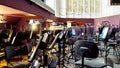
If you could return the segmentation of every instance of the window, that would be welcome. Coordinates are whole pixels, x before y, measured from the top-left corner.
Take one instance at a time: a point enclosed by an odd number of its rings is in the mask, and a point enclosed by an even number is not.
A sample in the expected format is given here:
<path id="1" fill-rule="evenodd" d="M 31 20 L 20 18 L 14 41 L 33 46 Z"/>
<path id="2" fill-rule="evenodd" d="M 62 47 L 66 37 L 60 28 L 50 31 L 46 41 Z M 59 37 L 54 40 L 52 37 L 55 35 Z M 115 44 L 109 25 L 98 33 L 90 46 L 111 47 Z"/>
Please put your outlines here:
<path id="1" fill-rule="evenodd" d="M 120 5 L 120 0 L 111 0 L 111 5 Z"/>
<path id="2" fill-rule="evenodd" d="M 46 5 L 47 5 L 54 10 L 55 8 L 55 0 L 45 0 Z"/>

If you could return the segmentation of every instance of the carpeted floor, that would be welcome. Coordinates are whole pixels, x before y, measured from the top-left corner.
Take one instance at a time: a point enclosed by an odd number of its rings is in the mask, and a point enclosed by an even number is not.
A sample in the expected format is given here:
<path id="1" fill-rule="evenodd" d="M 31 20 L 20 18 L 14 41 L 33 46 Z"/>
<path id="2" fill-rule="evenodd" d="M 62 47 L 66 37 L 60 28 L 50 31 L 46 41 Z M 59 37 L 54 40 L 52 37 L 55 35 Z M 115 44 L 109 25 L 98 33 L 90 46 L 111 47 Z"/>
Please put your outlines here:
<path id="1" fill-rule="evenodd" d="M 4 58 L 3 59 L 0 59 L 0 68 L 29 68 L 30 63 L 28 63 L 28 56 L 22 56 L 23 60 L 18 60 L 19 59 L 15 60 L 15 61 L 11 62 L 11 64 L 8 64 L 8 66 L 7 66 L 7 63 L 6 60 Z M 110 59 L 110 61 L 112 61 L 113 63 L 114 68 L 120 68 L 120 64 L 117 64 L 118 59 L 116 59 L 116 56 L 115 56 L 112 54 L 112 51 L 110 53 L 108 57 Z M 69 59 L 69 63 L 65 62 L 65 65 L 67 68 L 75 68 L 75 60 L 74 59 Z M 104 59 L 104 57 L 99 56 L 99 58 Z M 112 68 L 108 66 L 107 68 Z M 59 68 L 58 65 L 57 68 Z M 11 64 L 13 64 L 11 65 Z M 104 61 L 103 62 L 104 62 Z"/>

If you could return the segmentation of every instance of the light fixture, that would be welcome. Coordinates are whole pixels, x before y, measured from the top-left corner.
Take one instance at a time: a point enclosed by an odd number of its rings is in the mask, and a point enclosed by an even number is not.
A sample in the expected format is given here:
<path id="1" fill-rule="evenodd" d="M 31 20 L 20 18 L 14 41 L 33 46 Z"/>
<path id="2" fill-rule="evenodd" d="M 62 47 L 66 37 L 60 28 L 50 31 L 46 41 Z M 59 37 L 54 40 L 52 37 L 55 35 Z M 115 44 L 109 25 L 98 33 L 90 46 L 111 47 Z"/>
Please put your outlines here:
<path id="1" fill-rule="evenodd" d="M 1 15 L 0 16 L 0 23 L 6 23 L 8 22 L 4 19 L 6 19 L 5 16 Z"/>
<path id="2" fill-rule="evenodd" d="M 70 28 L 72 25 L 72 21 L 67 21 L 67 28 Z"/>
<path id="3" fill-rule="evenodd" d="M 31 19 L 30 21 L 29 19 L 29 24 L 33 27 L 30 29 L 35 30 L 37 29 L 37 25 L 41 23 L 40 22 L 39 20 L 35 20 Z"/>
<path id="4" fill-rule="evenodd" d="M 46 22 L 48 22 L 52 23 L 54 21 L 50 19 L 47 19 Z"/>
<path id="5" fill-rule="evenodd" d="M 49 28 L 49 30 L 55 30 L 55 26 L 51 25 Z"/>
<path id="6" fill-rule="evenodd" d="M 30 21 L 29 19 L 29 24 L 40 24 L 40 20 L 35 20 L 31 19 Z"/>
<path id="7" fill-rule="evenodd" d="M 29 24 L 33 24 L 34 22 L 35 21 L 31 19 L 30 21 L 29 19 Z"/>

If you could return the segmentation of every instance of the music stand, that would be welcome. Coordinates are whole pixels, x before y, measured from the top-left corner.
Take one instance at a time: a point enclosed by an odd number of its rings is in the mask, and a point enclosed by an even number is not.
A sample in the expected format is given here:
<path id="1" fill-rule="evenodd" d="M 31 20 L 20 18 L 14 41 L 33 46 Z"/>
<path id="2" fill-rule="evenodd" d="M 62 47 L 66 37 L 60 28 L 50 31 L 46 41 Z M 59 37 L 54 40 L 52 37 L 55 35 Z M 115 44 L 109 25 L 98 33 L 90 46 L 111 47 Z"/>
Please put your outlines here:
<path id="1" fill-rule="evenodd" d="M 99 36 L 99 38 L 105 41 L 107 41 L 108 37 L 107 38 L 108 35 L 109 27 L 104 27 L 102 30 L 102 32 Z"/>
<path id="2" fill-rule="evenodd" d="M 41 38 L 43 37 L 40 37 L 39 41 L 36 46 L 32 54 L 28 60 L 29 62 L 33 62 L 34 59 L 39 47 L 40 42 L 41 44 Z"/>

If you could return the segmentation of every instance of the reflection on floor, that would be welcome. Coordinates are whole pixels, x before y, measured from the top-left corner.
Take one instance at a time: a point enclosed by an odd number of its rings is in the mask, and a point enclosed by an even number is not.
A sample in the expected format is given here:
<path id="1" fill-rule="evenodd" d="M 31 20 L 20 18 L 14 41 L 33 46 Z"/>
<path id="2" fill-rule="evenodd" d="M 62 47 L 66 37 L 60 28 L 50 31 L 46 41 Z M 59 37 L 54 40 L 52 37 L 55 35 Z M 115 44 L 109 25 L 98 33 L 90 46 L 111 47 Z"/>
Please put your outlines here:
<path id="1" fill-rule="evenodd" d="M 10 60 L 10 64 L 9 62 L 8 65 L 5 59 L 6 58 L 1 58 L 0 61 L 0 68 L 17 68 L 14 66 L 16 66 L 20 65 L 25 64 L 23 65 L 28 64 L 28 56 L 26 55 L 23 56 L 19 57 L 21 56 L 17 56 Z M 21 59 L 22 57 L 22 61 Z"/>

